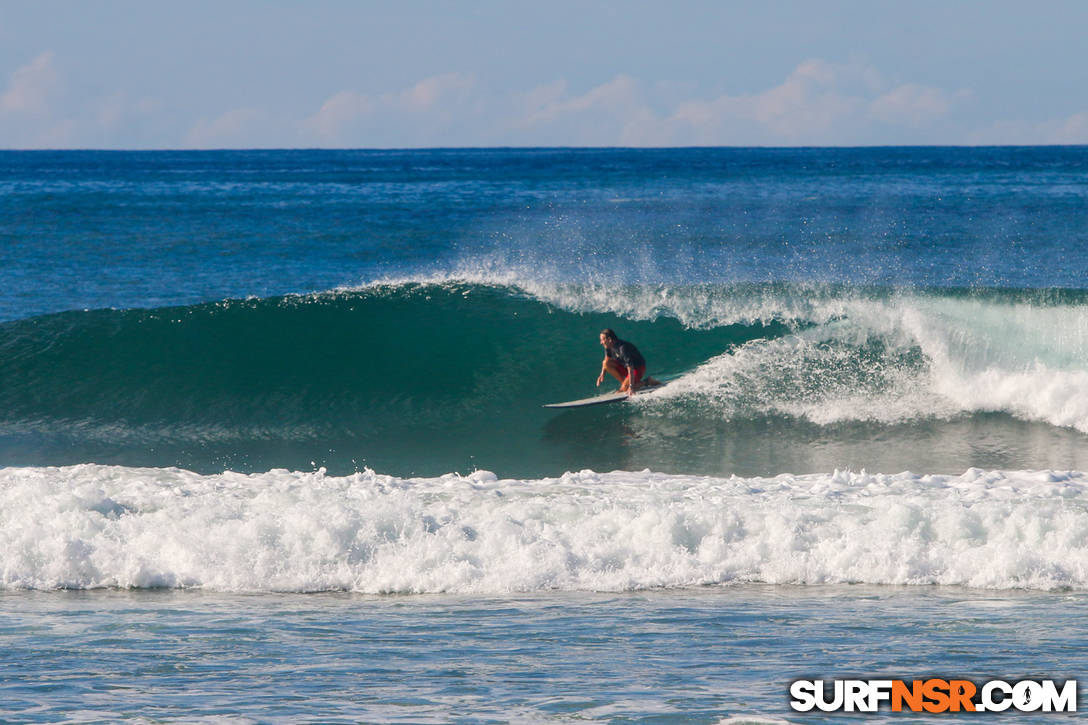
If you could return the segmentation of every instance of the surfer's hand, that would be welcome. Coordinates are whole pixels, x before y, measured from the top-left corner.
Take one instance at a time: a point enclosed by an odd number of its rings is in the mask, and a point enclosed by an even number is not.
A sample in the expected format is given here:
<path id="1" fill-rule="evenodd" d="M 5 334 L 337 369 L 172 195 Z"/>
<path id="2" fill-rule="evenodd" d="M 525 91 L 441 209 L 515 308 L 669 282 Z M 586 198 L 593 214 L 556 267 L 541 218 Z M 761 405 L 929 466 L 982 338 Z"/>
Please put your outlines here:
<path id="1" fill-rule="evenodd" d="M 604 373 L 602 370 L 602 372 L 599 376 L 596 381 L 596 386 L 600 386 L 603 381 L 604 377 Z"/>

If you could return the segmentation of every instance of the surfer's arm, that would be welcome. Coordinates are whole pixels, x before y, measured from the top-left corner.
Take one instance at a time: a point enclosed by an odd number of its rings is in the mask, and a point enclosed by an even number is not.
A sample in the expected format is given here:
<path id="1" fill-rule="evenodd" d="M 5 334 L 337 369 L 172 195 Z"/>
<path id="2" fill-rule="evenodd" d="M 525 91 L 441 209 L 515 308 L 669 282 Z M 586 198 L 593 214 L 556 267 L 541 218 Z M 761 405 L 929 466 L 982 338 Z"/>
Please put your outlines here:
<path id="1" fill-rule="evenodd" d="M 602 366 L 600 374 L 595 384 L 599 387 L 603 381 L 605 377 L 607 369 L 608 357 L 606 355 L 602 363 Z"/>

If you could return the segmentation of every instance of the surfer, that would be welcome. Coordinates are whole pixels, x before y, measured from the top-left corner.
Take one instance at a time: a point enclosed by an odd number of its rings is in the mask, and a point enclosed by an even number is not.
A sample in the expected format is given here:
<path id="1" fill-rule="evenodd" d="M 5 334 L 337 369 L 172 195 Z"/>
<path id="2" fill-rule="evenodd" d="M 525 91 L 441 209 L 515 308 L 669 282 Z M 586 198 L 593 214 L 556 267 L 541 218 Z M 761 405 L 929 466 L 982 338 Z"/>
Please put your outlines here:
<path id="1" fill-rule="evenodd" d="M 607 328 L 602 330 L 599 337 L 601 345 L 605 348 L 605 357 L 602 363 L 602 369 L 596 383 L 599 387 L 604 380 L 606 372 L 621 382 L 619 392 L 626 392 L 630 395 L 640 388 L 647 385 L 659 385 L 659 382 L 651 377 L 642 381 L 646 368 L 645 360 L 638 350 L 632 343 L 619 339 L 613 329 Z"/>

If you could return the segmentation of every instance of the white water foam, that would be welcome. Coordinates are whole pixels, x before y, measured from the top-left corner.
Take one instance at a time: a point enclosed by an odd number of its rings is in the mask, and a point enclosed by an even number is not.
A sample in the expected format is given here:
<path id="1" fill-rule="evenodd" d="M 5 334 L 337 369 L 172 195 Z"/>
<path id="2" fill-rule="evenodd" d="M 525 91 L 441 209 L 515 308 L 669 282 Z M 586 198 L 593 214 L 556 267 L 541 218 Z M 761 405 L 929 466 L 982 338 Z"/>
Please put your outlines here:
<path id="1" fill-rule="evenodd" d="M 791 584 L 857 583 L 1047 589 L 1088 587 L 1088 473 L 969 470 L 960 476 L 850 473 L 726 479 L 637 472 L 580 472 L 539 480 L 501 480 L 489 472 L 424 479 L 400 479 L 368 471 L 345 477 L 277 470 L 259 474 L 200 475 L 177 469 L 138 469 L 85 464 L 66 468 L 0 468 L 0 588 L 194 587 L 224 591 L 350 591 L 376 593 L 468 592 L 497 593 L 549 590 L 619 590 L 760 582 Z"/>

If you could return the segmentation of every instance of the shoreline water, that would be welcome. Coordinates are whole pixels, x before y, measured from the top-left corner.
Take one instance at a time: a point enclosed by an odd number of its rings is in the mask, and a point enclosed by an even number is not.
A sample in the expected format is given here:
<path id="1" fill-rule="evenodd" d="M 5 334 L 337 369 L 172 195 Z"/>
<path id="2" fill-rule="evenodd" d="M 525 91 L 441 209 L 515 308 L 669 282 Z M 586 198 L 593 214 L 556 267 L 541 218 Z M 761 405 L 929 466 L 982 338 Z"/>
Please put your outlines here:
<path id="1" fill-rule="evenodd" d="M 255 595 L 168 591 L 129 591 L 0 593 L 5 684 L 0 686 L 0 711 L 9 722 L 97 721 L 146 719 L 162 722 L 540 722 L 834 722 L 843 715 L 789 711 L 788 684 L 798 678 L 969 676 L 973 679 L 1069 678 L 1088 667 L 1084 594 L 970 590 L 954 587 L 792 586 L 744 585 L 630 593 L 538 593 L 514 596 L 299 594 Z M 977 722 L 978 716 L 944 714 L 941 722 Z M 865 721 L 900 722 L 903 716 L 885 711 Z"/>

